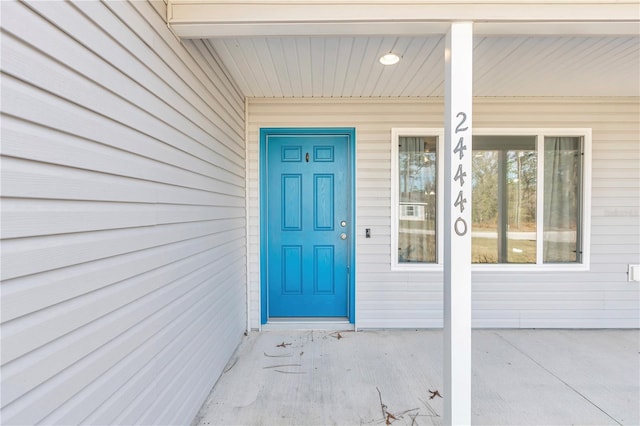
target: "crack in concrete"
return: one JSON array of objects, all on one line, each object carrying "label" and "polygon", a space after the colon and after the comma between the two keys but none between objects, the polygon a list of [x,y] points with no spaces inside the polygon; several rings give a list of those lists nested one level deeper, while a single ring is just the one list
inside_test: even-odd
[{"label": "crack in concrete", "polygon": [[529,359],[545,371],[558,380],[600,411],[612,420],[618,425],[623,426],[623,424],[591,400],[586,396],[560,377],[548,369],[543,365],[531,356],[522,350],[506,338],[497,333],[493,333],[508,344],[527,358]]}]

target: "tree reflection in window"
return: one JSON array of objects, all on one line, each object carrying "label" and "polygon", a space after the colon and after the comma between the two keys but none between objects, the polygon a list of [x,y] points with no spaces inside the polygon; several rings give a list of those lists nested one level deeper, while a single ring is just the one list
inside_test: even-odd
[{"label": "tree reflection in window", "polygon": [[537,169],[536,136],[473,136],[473,148],[472,243],[472,262],[477,263],[536,263],[536,201]]}]

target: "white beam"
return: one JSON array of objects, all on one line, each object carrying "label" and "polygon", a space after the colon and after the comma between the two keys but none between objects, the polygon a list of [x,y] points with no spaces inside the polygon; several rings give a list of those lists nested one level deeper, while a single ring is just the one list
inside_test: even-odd
[{"label": "white beam", "polygon": [[445,157],[444,272],[444,415],[445,425],[470,425],[471,405],[471,204],[472,112],[473,24],[469,22],[453,22],[446,37],[445,54]]},{"label": "white beam", "polygon": [[401,2],[385,0],[366,1],[304,0],[287,1],[251,0],[168,0],[167,19],[175,33],[185,38],[203,38],[225,36],[330,35],[410,35],[443,34],[448,30],[449,23],[455,21],[478,21],[476,33],[485,35],[498,34],[607,34],[637,34],[640,18],[638,14],[639,0],[600,1],[596,0],[530,0],[526,2],[502,0],[405,1]]}]

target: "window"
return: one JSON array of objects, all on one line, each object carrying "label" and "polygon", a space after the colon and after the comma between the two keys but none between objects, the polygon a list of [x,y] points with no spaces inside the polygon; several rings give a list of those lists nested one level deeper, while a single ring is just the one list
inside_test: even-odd
[{"label": "window", "polygon": [[473,136],[472,176],[472,263],[536,263],[537,258],[536,254],[537,160],[535,136]]},{"label": "window", "polygon": [[398,253],[399,262],[406,263],[416,262],[421,263],[436,263],[436,235],[437,171],[436,167],[437,155],[437,138],[432,136],[400,136],[398,142],[398,162],[399,178],[398,182],[399,204]]},{"label": "window", "polygon": [[[553,268],[588,264],[587,242],[588,216],[584,214],[589,198],[589,179],[584,177],[590,166],[590,129],[505,129],[495,130],[475,129],[473,138],[472,179],[472,263],[477,264],[512,265]],[[442,233],[440,219],[443,194],[440,188],[442,157],[443,133],[437,129],[393,129],[392,134],[394,143],[392,169],[394,211],[392,215],[393,248],[398,251],[393,262],[394,268],[404,269],[432,267],[442,263],[441,252]]]},{"label": "window", "polygon": [[438,243],[441,239],[441,232],[438,219],[442,214],[440,196],[442,192],[440,178],[443,172],[439,169],[442,162],[438,160],[443,140],[443,129],[402,129],[401,133],[393,132],[394,146],[393,153],[395,159],[392,163],[393,189],[392,194],[394,209],[394,220],[392,224],[393,245],[396,252],[394,265],[403,265],[404,269],[422,265],[436,265],[442,254]]}]

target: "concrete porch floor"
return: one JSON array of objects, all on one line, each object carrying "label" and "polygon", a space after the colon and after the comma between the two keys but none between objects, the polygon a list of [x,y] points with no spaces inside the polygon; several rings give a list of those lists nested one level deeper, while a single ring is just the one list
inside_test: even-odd
[{"label": "concrete porch floor", "polygon": [[[413,425],[443,425],[443,400],[437,396],[430,400],[429,390],[443,393],[442,352],[442,330],[401,330],[342,332],[305,330],[256,332],[245,337],[195,419],[193,425],[333,425],[378,424]],[[613,424],[640,425],[640,342],[638,330],[506,330],[484,329],[472,331],[472,423],[487,425],[606,425]]]}]

